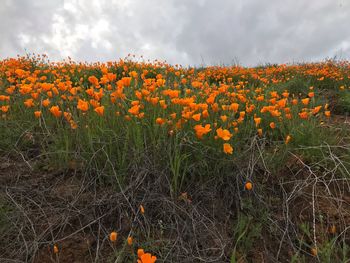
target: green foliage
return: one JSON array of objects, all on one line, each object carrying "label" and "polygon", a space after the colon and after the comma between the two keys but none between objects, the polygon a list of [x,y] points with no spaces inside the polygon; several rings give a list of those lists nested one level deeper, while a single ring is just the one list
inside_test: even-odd
[{"label": "green foliage", "polygon": [[239,212],[234,224],[235,225],[233,238],[234,242],[234,246],[231,257],[230,261],[231,263],[240,262],[248,257],[248,253],[252,252],[254,250],[254,246],[258,243],[261,238],[262,233],[263,229],[267,223],[268,213],[263,208],[259,209],[255,206],[253,201],[249,198],[243,200],[242,207],[245,210]]},{"label": "green foliage", "polygon": [[297,77],[294,77],[290,80],[284,83],[279,84],[277,85],[278,89],[278,90],[282,91],[286,90],[291,94],[293,94],[297,96],[303,96],[303,97],[307,96],[308,92],[309,92],[309,88],[311,85],[311,84],[310,80],[306,79],[305,78],[296,76]]},{"label": "green foliage", "polygon": [[350,113],[350,91],[348,90],[344,91],[339,91],[337,95],[338,99],[337,99],[335,107],[335,111],[339,114],[349,115]]},{"label": "green foliage", "polygon": [[[322,242],[317,242],[317,250],[313,243],[313,238],[312,229],[309,223],[303,223],[299,225],[300,231],[300,237],[298,241],[300,242],[300,247],[307,251],[308,257],[306,257],[305,253],[301,253],[301,250],[291,257],[291,262],[309,262],[310,257],[315,257],[321,262],[331,263],[334,262],[343,262],[341,263],[349,262],[350,258],[350,248],[348,244],[345,239],[340,236],[336,236],[325,231],[317,233],[321,236]],[[317,251],[316,255],[311,255],[311,249]],[[321,222],[322,225],[322,219]]]}]

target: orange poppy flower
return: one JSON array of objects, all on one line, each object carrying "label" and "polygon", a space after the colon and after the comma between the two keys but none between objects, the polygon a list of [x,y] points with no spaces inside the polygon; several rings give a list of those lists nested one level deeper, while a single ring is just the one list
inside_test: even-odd
[{"label": "orange poppy flower", "polygon": [[140,106],[141,105],[135,105],[131,107],[128,111],[130,114],[134,115],[138,115],[139,114]]},{"label": "orange poppy flower", "polygon": [[129,87],[131,83],[132,78],[130,77],[123,77],[122,80],[122,82],[125,87]]},{"label": "orange poppy flower", "polygon": [[62,110],[61,112],[59,106],[53,106],[50,108],[50,112],[57,118],[61,116],[62,114]]},{"label": "orange poppy flower", "polygon": [[210,124],[206,124],[205,126],[200,125],[196,125],[195,124],[194,129],[196,133],[196,135],[198,139],[202,139],[203,135],[204,135],[210,132],[211,131]]},{"label": "orange poppy flower", "polygon": [[284,91],[282,94],[283,97],[288,98],[289,96],[289,95],[288,91]]},{"label": "orange poppy flower", "polygon": [[72,120],[69,121],[69,122],[72,129],[77,129],[78,127],[77,123]]},{"label": "orange poppy flower", "polygon": [[233,147],[228,143],[224,143],[223,145],[223,149],[224,153],[228,154],[232,154],[233,152]]},{"label": "orange poppy flower", "polygon": [[322,106],[318,106],[313,109],[312,110],[312,114],[315,115],[321,110]]},{"label": "orange poppy flower", "polygon": [[34,114],[36,118],[40,118],[42,113],[40,112],[42,111],[35,111]]},{"label": "orange poppy flower", "polygon": [[79,99],[78,101],[77,108],[82,111],[86,112],[89,108],[89,103],[86,101]]},{"label": "orange poppy flower", "polygon": [[99,116],[103,116],[104,114],[104,106],[98,106],[100,107],[96,107],[94,110]]},{"label": "orange poppy flower", "polygon": [[153,97],[155,98],[150,98],[150,100],[151,104],[156,105],[158,103],[159,99],[159,97]]},{"label": "orange poppy flower", "polygon": [[293,105],[297,105],[298,104],[298,100],[297,99],[293,99],[292,102]]},{"label": "orange poppy flower", "polygon": [[0,101],[9,101],[10,100],[10,96],[0,95]]},{"label": "orange poppy flower", "polygon": [[254,121],[257,128],[259,126],[261,122],[261,118],[260,117],[256,117],[255,119],[254,117]]},{"label": "orange poppy flower", "polygon": [[298,113],[298,114],[301,119],[308,119],[308,113],[304,111],[300,113]]},{"label": "orange poppy flower", "polygon": [[93,96],[94,92],[94,90],[95,89],[91,88],[84,91],[90,96]]},{"label": "orange poppy flower", "polygon": [[194,121],[199,121],[201,117],[201,113],[196,114],[192,115],[192,119],[196,120]]},{"label": "orange poppy flower", "polygon": [[280,108],[284,108],[286,106],[287,100],[288,99],[282,99],[278,101],[277,102],[277,103]]},{"label": "orange poppy flower", "polygon": [[310,99],[309,98],[305,98],[301,100],[304,105],[308,105]]},{"label": "orange poppy flower", "polygon": [[33,99],[27,99],[26,101],[25,99],[24,105],[28,108],[35,106],[34,105]]},{"label": "orange poppy flower", "polygon": [[42,106],[44,107],[48,107],[50,103],[50,100],[48,99],[46,99],[42,101]]},{"label": "orange poppy flower", "polygon": [[4,106],[0,106],[2,107],[0,108],[2,112],[6,113],[6,111],[7,113],[10,107],[9,105],[2,105]]},{"label": "orange poppy flower", "polygon": [[165,120],[162,118],[158,117],[156,120],[156,123],[159,125],[163,125],[164,124],[166,120]]},{"label": "orange poppy flower", "polygon": [[33,92],[32,94],[31,92],[31,97],[36,100],[37,98],[38,100],[39,94],[38,92]]},{"label": "orange poppy flower", "polygon": [[220,128],[216,130],[217,136],[225,141],[231,140],[229,139],[233,136],[232,135],[229,130]]},{"label": "orange poppy flower", "polygon": [[224,122],[226,122],[228,117],[226,115],[222,115],[221,117],[220,115],[221,120]]},{"label": "orange poppy flower", "polygon": [[202,113],[202,117],[204,118],[208,118],[209,117],[209,113],[208,110],[204,110]]},{"label": "orange poppy flower", "polygon": [[139,259],[144,253],[145,255],[144,249],[139,249],[138,248],[137,253]]},{"label": "orange poppy flower", "polygon": [[144,253],[144,250],[143,249],[139,249],[138,251],[138,255],[139,259],[138,258],[137,263],[155,263],[157,259],[157,257],[152,255],[149,253]]},{"label": "orange poppy flower", "polygon": [[90,76],[88,79],[89,82],[95,86],[98,86],[99,84],[99,80],[94,76]]}]

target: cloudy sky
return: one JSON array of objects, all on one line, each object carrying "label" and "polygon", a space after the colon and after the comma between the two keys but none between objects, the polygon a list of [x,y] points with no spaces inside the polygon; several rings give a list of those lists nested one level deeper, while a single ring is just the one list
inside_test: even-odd
[{"label": "cloudy sky", "polygon": [[147,58],[165,60],[173,64],[178,63],[185,65],[218,64],[230,64],[238,62],[242,65],[255,65],[268,62],[277,63],[315,61],[336,56],[345,59],[350,59],[350,0],[139,0],[0,0],[0,59],[30,52],[49,55],[52,60],[60,60],[69,56],[78,61],[106,61],[119,59],[130,53]]}]

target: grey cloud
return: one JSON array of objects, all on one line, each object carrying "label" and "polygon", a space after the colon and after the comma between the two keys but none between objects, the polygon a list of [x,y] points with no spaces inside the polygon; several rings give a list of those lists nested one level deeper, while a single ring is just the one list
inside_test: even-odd
[{"label": "grey cloud", "polygon": [[[1,0],[0,11],[0,33],[1,37],[0,48],[0,56],[3,57],[14,56],[19,53],[23,54],[25,48],[38,52],[42,52],[50,47],[45,45],[40,39],[41,36],[50,32],[52,21],[52,14],[60,5],[63,1],[27,1],[5,0]],[[28,42],[26,47],[24,43],[26,39]]]},{"label": "grey cloud", "polygon": [[187,65],[210,64],[229,64],[237,60],[244,65],[254,65],[267,62],[278,63],[319,60],[336,55],[350,59],[350,28],[347,24],[350,16],[350,3],[345,0],[316,0],[312,1],[296,0],[271,0],[267,1],[255,0],[220,0],[216,1],[206,0],[150,0],[146,1],[136,0],[94,0],[90,1],[78,0],[45,1],[33,0],[1,0],[0,15],[1,19],[0,28],[1,39],[0,46],[0,58],[22,54],[25,49],[31,52],[48,54],[51,59],[62,59],[70,55],[75,60],[98,61],[115,60],[130,53],[144,56],[145,58],[166,60],[171,63],[179,63]]},{"label": "grey cloud", "polygon": [[[350,4],[339,6],[336,1],[260,1],[246,0],[244,1],[228,1],[208,1],[206,5],[190,9],[190,13],[186,17],[192,17],[183,30],[183,34],[178,40],[177,48],[186,50],[198,64],[199,52],[208,63],[219,62],[227,63],[230,58],[238,57],[243,64],[255,64],[261,62],[286,62],[296,60],[310,60],[321,59],[327,56],[332,56],[341,41],[349,42],[350,29],[347,25],[347,21],[350,16]],[[349,50],[342,50],[349,56]]]}]

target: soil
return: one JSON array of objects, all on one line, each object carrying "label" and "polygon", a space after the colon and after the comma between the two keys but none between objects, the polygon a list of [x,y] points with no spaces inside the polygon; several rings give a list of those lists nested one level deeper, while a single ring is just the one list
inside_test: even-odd
[{"label": "soil", "polygon": [[[125,241],[132,226],[137,220],[129,220],[131,212],[123,214],[129,204],[113,186],[96,183],[96,178],[84,174],[79,167],[74,165],[69,169],[59,171],[50,169],[37,168],[36,162],[27,162],[24,156],[0,157],[0,201],[10,204],[9,221],[10,229],[6,229],[0,241],[0,262],[110,262],[122,244],[121,240],[114,246],[108,241],[108,233],[116,228]],[[313,177],[297,159],[291,159],[286,168],[280,175],[289,179],[282,182],[272,176],[259,183],[269,185],[266,200],[270,199],[271,218],[282,229],[289,229],[283,240],[279,235],[264,228],[252,252],[239,258],[239,262],[288,262],[295,252],[290,244],[292,237],[298,236],[311,246],[315,237],[318,243],[337,234],[346,232],[350,223],[350,182],[346,179]],[[219,200],[229,193],[219,193],[216,199],[202,194],[207,190],[203,189],[191,189],[177,201],[172,209],[163,205],[170,202],[164,198],[164,203],[160,203],[149,197],[156,213],[150,216],[149,228],[160,232],[159,214],[168,213],[183,219],[183,224],[190,223],[186,218],[187,214],[202,211],[212,210],[216,216],[200,223],[206,226],[211,224],[221,231],[221,239],[209,237],[203,244],[194,243],[195,246],[203,246],[219,247],[224,239],[227,242],[222,259],[228,260],[233,250],[232,231],[235,226],[231,216],[224,215],[230,209],[238,209],[235,205]],[[306,236],[296,227],[305,224],[315,228],[315,236]],[[331,124],[350,125],[350,120],[345,116],[332,116]],[[164,234],[172,243],[176,241],[175,233],[168,231]],[[309,262],[316,261],[310,254],[309,248],[302,247]],[[288,211],[286,213],[286,204],[282,201],[289,196]],[[336,226],[336,233],[329,233],[330,226]],[[191,244],[192,233],[188,233],[188,243],[183,246]],[[57,245],[59,252],[54,254],[53,245]],[[282,244],[282,249],[276,258],[277,250]],[[134,182],[139,188],[143,182]],[[182,212],[173,212],[175,206]],[[290,171],[298,169],[302,172],[296,173]],[[159,198],[160,193],[153,193]],[[183,249],[193,249],[193,247],[186,247]],[[218,260],[212,262],[227,262]]]},{"label": "soil", "polygon": [[[13,226],[22,232],[25,246],[32,247],[30,251],[21,250],[24,245],[7,246],[5,251],[0,248],[0,262],[11,262],[16,259],[20,262],[93,262],[96,252],[96,236],[91,234],[99,222],[98,218],[102,219],[104,215],[92,215],[94,202],[96,192],[88,188],[88,184],[81,174],[71,170],[51,172],[37,170],[21,159],[9,158],[0,158],[0,200],[5,200],[16,208],[13,217],[17,217],[18,222],[14,222]],[[58,255],[53,253],[53,244],[58,245],[59,251]],[[103,194],[99,196],[102,202],[107,192],[101,189]],[[14,230],[6,235],[12,234],[18,238],[19,234]],[[99,253],[112,253],[111,249],[105,251]]]}]

